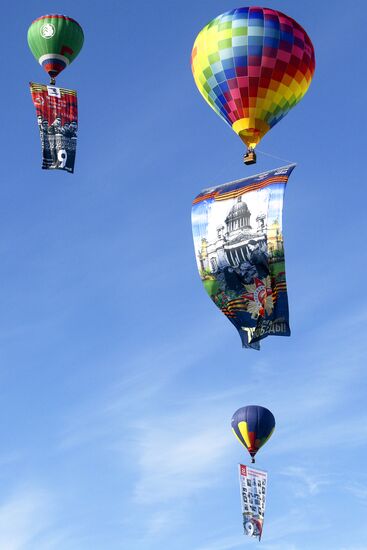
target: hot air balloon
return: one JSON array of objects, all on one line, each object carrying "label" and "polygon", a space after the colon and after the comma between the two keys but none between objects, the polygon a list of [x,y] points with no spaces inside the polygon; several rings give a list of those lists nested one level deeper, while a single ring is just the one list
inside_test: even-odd
[{"label": "hot air balloon", "polygon": [[72,62],[81,50],[84,39],[83,29],[74,19],[61,15],[44,15],[33,22],[28,30],[28,44],[36,60],[40,63],[51,78],[50,87],[30,81],[30,91],[36,112],[42,147],[42,168],[64,170],[73,174],[76,151],[78,123],[78,112],[77,91],[55,86],[55,77]]},{"label": "hot air balloon", "polygon": [[28,44],[35,58],[50,76],[52,85],[54,85],[56,76],[70,64],[76,57],[82,48],[84,40],[83,30],[77,21],[67,16],[54,14],[56,15],[45,15],[33,21],[28,31]]},{"label": "hot air balloon", "polygon": [[281,12],[271,9],[251,6],[235,9],[218,16],[202,29],[195,41],[191,58],[192,71],[197,87],[204,98],[217,114],[237,133],[248,149],[244,159],[245,164],[252,164],[256,162],[255,147],[269,130],[278,122],[302,99],[309,87],[315,68],[314,48],[310,39],[304,29],[294,20]]},{"label": "hot air balloon", "polygon": [[243,446],[244,445],[252,457],[252,463],[255,462],[255,456],[257,452],[268,440],[272,434],[275,428],[275,419],[271,411],[264,407],[255,405],[250,405],[238,409],[234,414],[231,421],[232,429],[235,435]]}]

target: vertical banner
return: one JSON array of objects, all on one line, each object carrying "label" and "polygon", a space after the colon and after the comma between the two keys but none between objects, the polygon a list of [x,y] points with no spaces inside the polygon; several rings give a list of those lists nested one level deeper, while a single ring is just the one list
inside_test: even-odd
[{"label": "vertical banner", "polygon": [[222,311],[238,330],[244,347],[259,349],[259,341],[269,335],[289,336],[290,332],[282,226],[283,197],[288,179],[295,165],[288,166],[204,190],[193,200],[192,215],[193,236],[198,269],[205,289],[218,308]]},{"label": "vertical banner", "polygon": [[241,497],[241,502],[243,518],[244,533],[249,536],[254,537],[258,537],[259,541],[261,540],[264,518],[266,496],[267,480],[267,472],[262,471],[245,465],[239,464],[239,474]]},{"label": "vertical banner", "polygon": [[62,169],[73,174],[74,168],[77,140],[78,120],[77,95],[76,91],[55,87],[30,82],[30,89],[33,102],[35,106],[41,141],[43,158],[42,163],[42,169]]}]

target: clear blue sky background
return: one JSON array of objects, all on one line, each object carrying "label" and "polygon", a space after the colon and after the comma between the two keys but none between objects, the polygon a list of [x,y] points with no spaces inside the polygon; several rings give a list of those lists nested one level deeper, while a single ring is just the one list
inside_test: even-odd
[{"label": "clear blue sky background", "polygon": [[[0,550],[233,550],[260,546],[242,535],[237,463],[248,458],[230,431],[231,414],[240,406],[253,403],[268,406],[276,415],[277,429],[270,442],[259,454],[258,465],[269,472],[269,489],[262,550],[367,550],[366,399],[366,222],[365,129],[366,125],[365,2],[276,1],[267,4],[291,15],[305,27],[315,44],[317,66],[314,80],[304,100],[264,139],[259,149],[299,163],[289,182],[285,201],[284,228],[292,337],[265,339],[260,352],[242,349],[237,332],[209,300],[198,277],[192,244],[190,216],[192,198],[204,187],[286,164],[260,154],[256,167],[243,167],[241,140],[205,105],[192,80],[189,59],[195,35],[212,17],[239,5],[222,0],[105,2],[23,0],[2,6],[1,71],[0,300]],[[85,45],[78,59],[59,79],[59,85],[79,90],[80,126],[75,174],[42,171],[39,135],[27,81],[47,82],[47,78],[28,50],[26,35],[30,21],[43,14],[57,12],[75,17],[85,29]]]}]

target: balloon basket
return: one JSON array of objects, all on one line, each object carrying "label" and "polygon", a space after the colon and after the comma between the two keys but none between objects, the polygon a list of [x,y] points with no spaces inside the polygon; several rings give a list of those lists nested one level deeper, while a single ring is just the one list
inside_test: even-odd
[{"label": "balloon basket", "polygon": [[244,164],[249,165],[255,164],[256,162],[256,155],[255,151],[251,150],[248,150],[243,159]]}]

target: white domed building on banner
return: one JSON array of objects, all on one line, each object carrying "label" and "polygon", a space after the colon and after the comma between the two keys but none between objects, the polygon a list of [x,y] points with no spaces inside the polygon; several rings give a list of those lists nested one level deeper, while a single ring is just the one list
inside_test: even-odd
[{"label": "white domed building on banner", "polygon": [[201,270],[205,272],[215,273],[220,269],[227,267],[238,267],[241,263],[249,261],[252,249],[256,247],[260,242],[265,242],[267,229],[265,221],[266,215],[261,213],[255,218],[256,228],[255,230],[251,224],[251,213],[246,202],[242,201],[242,194],[237,199],[224,221],[224,225],[217,226],[217,240],[210,242],[203,237],[201,248],[198,252],[198,257],[200,264]]}]

